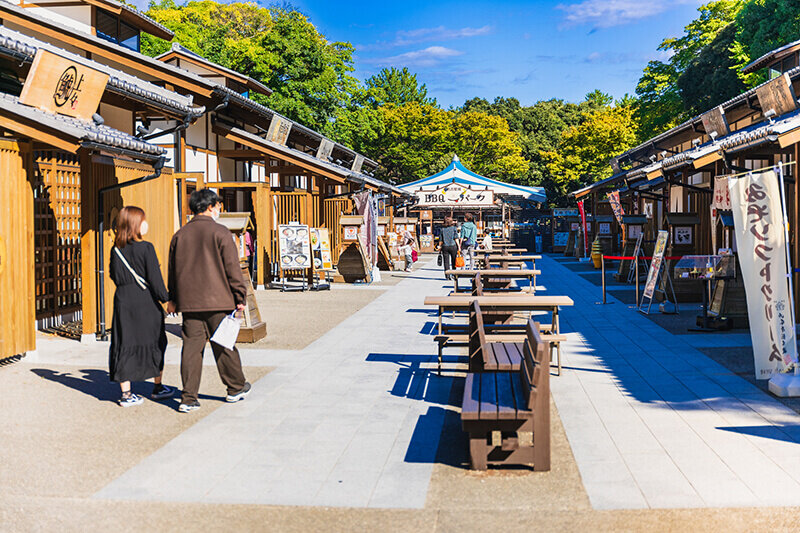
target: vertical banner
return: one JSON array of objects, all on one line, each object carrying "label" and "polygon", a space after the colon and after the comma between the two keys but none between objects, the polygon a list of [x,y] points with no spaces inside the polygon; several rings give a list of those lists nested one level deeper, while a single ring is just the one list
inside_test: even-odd
[{"label": "vertical banner", "polygon": [[792,304],[789,286],[784,218],[781,199],[782,192],[776,172],[772,169],[735,178],[729,177],[728,182],[739,258],[745,289],[755,363],[755,379],[767,379],[797,359]]},{"label": "vertical banner", "polygon": [[584,200],[578,201],[578,206],[581,219],[581,225],[583,234],[584,248],[584,253],[583,257],[588,257],[588,242],[587,229],[586,216],[584,206]]},{"label": "vertical banner", "polygon": [[621,229],[623,242],[626,238],[625,229],[623,222],[622,217],[625,213],[620,201],[619,191],[613,191],[608,193],[608,199],[616,219]]},{"label": "vertical banner", "polygon": [[650,264],[650,268],[643,293],[643,296],[651,299],[653,298],[655,289],[659,275],[660,270],[669,235],[668,231],[664,230],[659,230],[652,259]]}]

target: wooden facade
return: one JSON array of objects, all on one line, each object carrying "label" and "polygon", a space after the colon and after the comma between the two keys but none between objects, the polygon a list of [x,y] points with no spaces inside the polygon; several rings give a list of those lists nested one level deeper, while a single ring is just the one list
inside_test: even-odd
[{"label": "wooden facade", "polygon": [[0,138],[0,175],[3,179],[5,207],[0,210],[0,318],[0,360],[35,349],[35,328],[36,308],[34,246],[34,187],[33,156],[30,144]]}]

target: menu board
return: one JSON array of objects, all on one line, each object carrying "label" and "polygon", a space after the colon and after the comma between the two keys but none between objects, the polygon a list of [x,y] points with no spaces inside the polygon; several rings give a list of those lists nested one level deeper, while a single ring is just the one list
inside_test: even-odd
[{"label": "menu board", "polygon": [[664,230],[660,230],[658,235],[648,274],[648,276],[643,293],[645,297],[652,299],[654,295],[656,283],[658,279],[661,266],[668,239],[668,232]]},{"label": "menu board", "polygon": [[332,270],[332,259],[329,233],[327,228],[311,228],[311,246],[314,257],[314,265],[315,269],[328,270]]},{"label": "menu board", "polygon": [[306,225],[278,225],[279,243],[280,268],[283,270],[300,269],[305,269],[310,268],[312,259],[310,241],[311,240],[309,227]]},{"label": "menu board", "polygon": [[423,248],[432,248],[433,246],[433,235],[427,234],[420,236],[420,246]]}]

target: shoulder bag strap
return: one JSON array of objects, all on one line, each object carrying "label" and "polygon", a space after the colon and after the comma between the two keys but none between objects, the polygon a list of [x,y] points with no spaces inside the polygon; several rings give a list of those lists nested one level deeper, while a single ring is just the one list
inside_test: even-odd
[{"label": "shoulder bag strap", "polygon": [[115,252],[124,265],[132,275],[137,284],[139,285],[142,290],[147,290],[148,286],[147,282],[134,270],[117,247],[114,247]]}]

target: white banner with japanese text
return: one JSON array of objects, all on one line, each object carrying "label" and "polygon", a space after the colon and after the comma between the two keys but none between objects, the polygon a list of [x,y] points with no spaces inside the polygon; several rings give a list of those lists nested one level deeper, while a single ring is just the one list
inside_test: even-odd
[{"label": "white banner with japanese text", "polygon": [[754,354],[756,379],[767,379],[790,363],[798,360],[793,323],[786,256],[786,246],[780,188],[778,177],[774,169],[728,179],[728,183],[740,264],[745,287],[752,343]]}]

